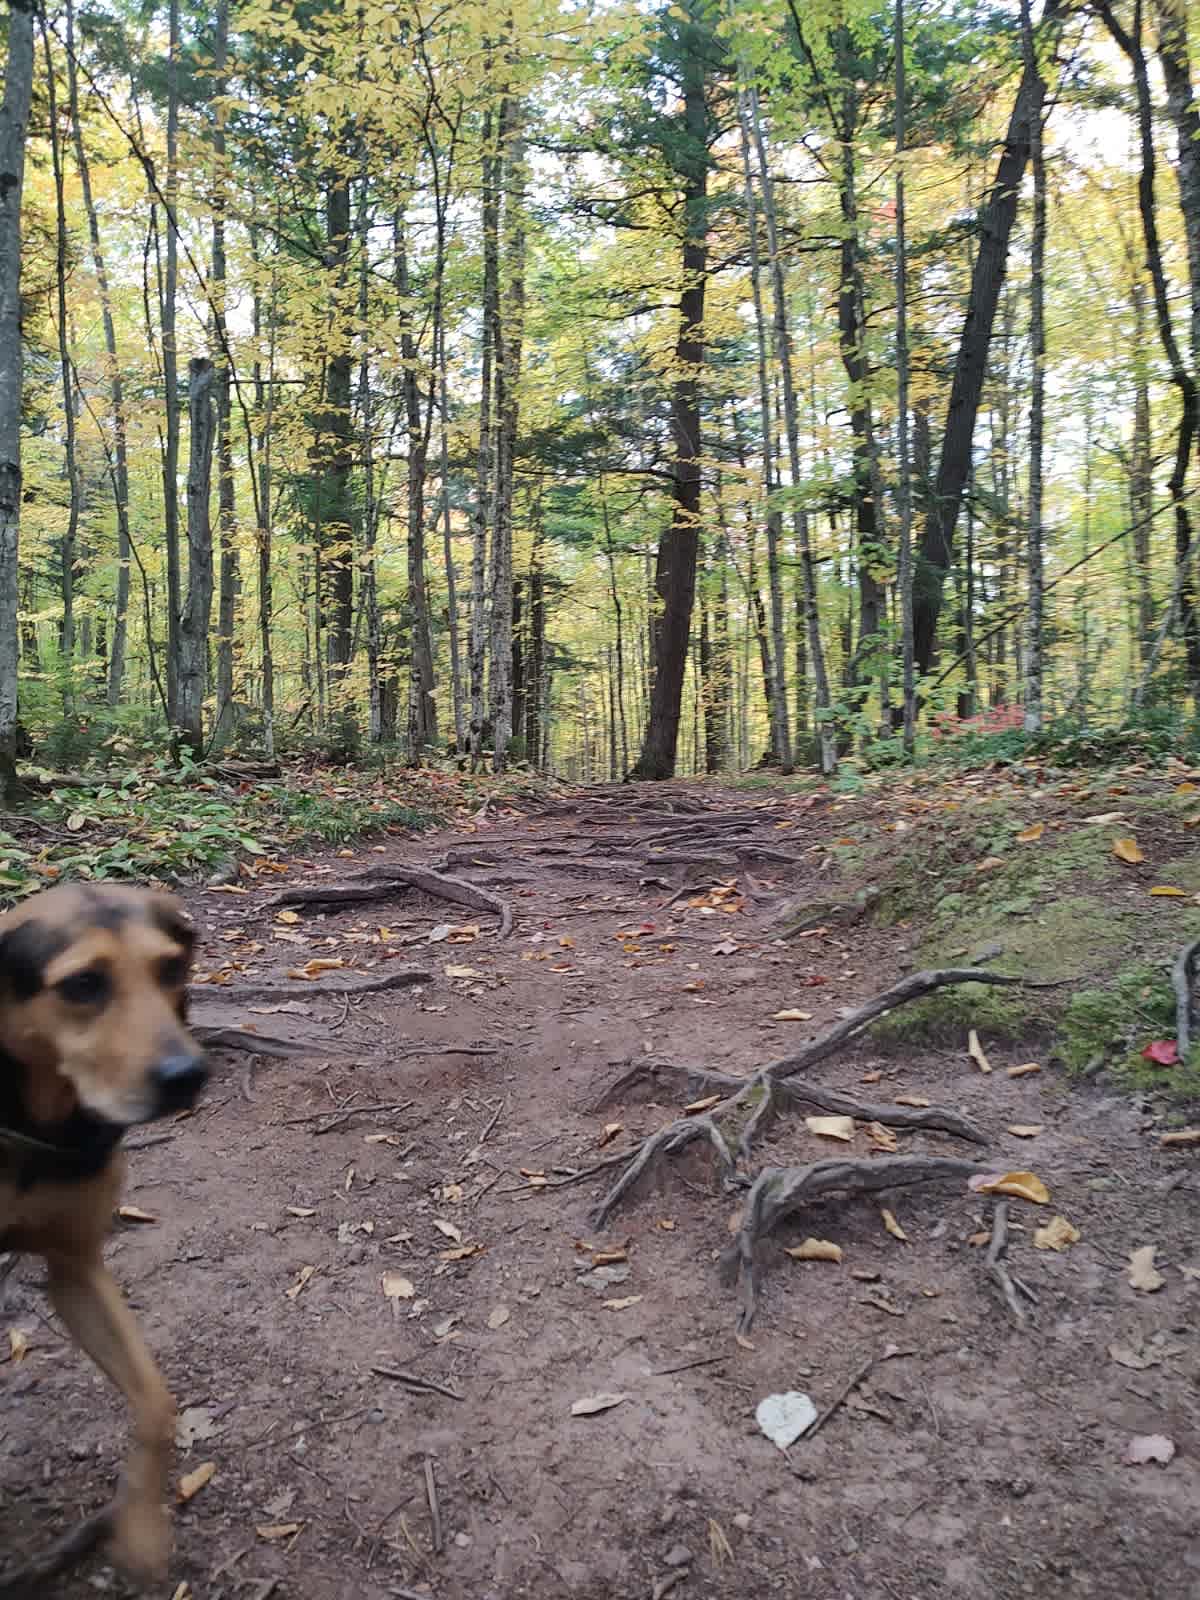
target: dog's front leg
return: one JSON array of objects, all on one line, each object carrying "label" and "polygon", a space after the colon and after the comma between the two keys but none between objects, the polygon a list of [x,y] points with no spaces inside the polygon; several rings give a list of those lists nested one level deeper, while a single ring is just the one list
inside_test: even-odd
[{"label": "dog's front leg", "polygon": [[164,1502],[174,1431],[175,1405],[163,1379],[143,1341],[134,1317],[98,1252],[94,1257],[48,1256],[52,1303],[77,1342],[125,1396],[132,1413],[134,1443],[124,1472],[122,1492],[114,1508],[113,1557],[128,1573],[142,1580],[161,1579],[165,1573],[170,1549],[170,1528]]}]

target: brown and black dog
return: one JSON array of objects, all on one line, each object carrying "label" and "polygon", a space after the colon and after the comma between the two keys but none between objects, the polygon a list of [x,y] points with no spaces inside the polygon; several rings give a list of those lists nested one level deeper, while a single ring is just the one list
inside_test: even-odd
[{"label": "brown and black dog", "polygon": [[174,1428],[174,1402],[101,1255],[125,1174],[119,1143],[127,1128],[191,1106],[208,1077],[204,1057],[186,1028],[186,997],[195,934],[175,901],[165,894],[105,884],[53,887],[0,918],[0,1251],[35,1252],[46,1261],[52,1303],[74,1339],[121,1391],[132,1411],[134,1443],[110,1520],[114,1560],[142,1580],[163,1575],[169,1551],[169,1525],[164,1503]]}]

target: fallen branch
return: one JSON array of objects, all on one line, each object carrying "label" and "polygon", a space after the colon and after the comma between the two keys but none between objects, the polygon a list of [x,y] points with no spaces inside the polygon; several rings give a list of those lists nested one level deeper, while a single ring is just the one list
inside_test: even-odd
[{"label": "fallen branch", "polygon": [[305,1055],[327,1055],[338,1052],[338,1045],[320,1038],[297,1041],[290,1040],[271,1034],[261,1034],[233,1024],[191,1023],[191,1031],[196,1039],[206,1047],[231,1049],[260,1055],[283,1058]]},{"label": "fallen branch", "polygon": [[1008,1205],[1006,1200],[998,1199],[995,1205],[991,1238],[985,1264],[987,1270],[1000,1289],[1005,1302],[1018,1326],[1024,1328],[1027,1324],[1027,1317],[1018,1297],[1021,1293],[1033,1304],[1037,1303],[1035,1294],[1028,1286],[1011,1274],[1005,1262],[1008,1243]]},{"label": "fallen branch", "polygon": [[776,1226],[804,1205],[828,1193],[838,1191],[867,1194],[924,1183],[969,1177],[980,1170],[977,1163],[955,1158],[932,1156],[884,1156],[873,1159],[828,1159],[797,1168],[765,1168],[749,1189],[737,1238],[724,1254],[721,1263],[726,1274],[737,1278],[740,1302],[739,1331],[747,1332],[756,1314],[758,1289],[757,1246]]},{"label": "fallen branch", "polygon": [[915,1353],[890,1346],[876,1356],[872,1356],[857,1369],[835,1397],[802,1437],[803,1442],[809,1442],[820,1432],[860,1385],[869,1376],[876,1366],[888,1360],[904,1357]]},{"label": "fallen branch", "polygon": [[1181,1061],[1185,1061],[1190,1048],[1192,1032],[1195,1024],[1193,993],[1196,974],[1196,959],[1200,951],[1200,940],[1194,940],[1180,950],[1173,967],[1172,980],[1176,998],[1176,1033],[1177,1053]]},{"label": "fallen branch", "polygon": [[41,1554],[25,1564],[0,1575],[0,1597],[4,1600],[42,1600],[48,1584],[89,1556],[111,1535],[113,1526],[113,1508],[109,1506],[80,1523]]},{"label": "fallen branch", "polygon": [[499,937],[507,937],[513,926],[513,912],[509,903],[478,885],[439,872],[429,867],[387,864],[370,867],[349,884],[317,884],[293,887],[282,891],[264,903],[268,909],[294,905],[314,905],[369,901],[387,898],[402,889],[415,889],[432,896],[474,909],[491,912],[500,919]]},{"label": "fallen branch", "polygon": [[371,1369],[373,1374],[399,1383],[406,1387],[438,1394],[456,1401],[462,1401],[464,1397],[460,1392],[405,1370],[375,1364]]},{"label": "fallen branch", "polygon": [[424,1463],[424,1479],[431,1520],[431,1531],[434,1554],[441,1554],[444,1546],[443,1529],[432,1459],[426,1456]]}]

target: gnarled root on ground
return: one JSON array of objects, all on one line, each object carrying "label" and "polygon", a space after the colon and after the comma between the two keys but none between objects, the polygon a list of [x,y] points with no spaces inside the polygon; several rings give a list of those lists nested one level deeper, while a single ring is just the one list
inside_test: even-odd
[{"label": "gnarled root on ground", "polygon": [[751,1325],[757,1308],[758,1279],[757,1246],[780,1223],[806,1203],[834,1191],[867,1194],[923,1183],[968,1178],[980,1170],[977,1163],[951,1157],[894,1155],[869,1159],[837,1158],[824,1160],[800,1167],[763,1169],[747,1194],[738,1235],[721,1260],[724,1273],[737,1282],[740,1302],[739,1331],[746,1332]]}]

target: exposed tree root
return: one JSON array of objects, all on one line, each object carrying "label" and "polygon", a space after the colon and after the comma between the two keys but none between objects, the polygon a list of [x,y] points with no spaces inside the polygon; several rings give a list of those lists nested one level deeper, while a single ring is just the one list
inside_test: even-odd
[{"label": "exposed tree root", "polygon": [[737,1238],[721,1258],[726,1275],[737,1280],[740,1301],[739,1330],[745,1333],[751,1325],[756,1311],[758,1289],[757,1246],[780,1222],[814,1199],[835,1191],[869,1194],[922,1183],[968,1178],[980,1169],[977,1163],[957,1158],[897,1155],[868,1159],[830,1159],[795,1168],[765,1168],[749,1189]]},{"label": "exposed tree root", "polygon": [[298,1041],[286,1039],[276,1035],[253,1032],[235,1023],[193,1022],[190,1030],[198,1041],[208,1047],[230,1049],[270,1057],[287,1058],[305,1055],[328,1055],[341,1053],[335,1041],[319,1037]]},{"label": "exposed tree root", "polygon": [[1174,964],[1172,978],[1176,999],[1176,1032],[1177,1052],[1181,1061],[1186,1060],[1195,1024],[1194,988],[1196,975],[1196,959],[1200,952],[1200,940],[1196,940],[1181,948]]},{"label": "exposed tree root", "polygon": [[112,1507],[108,1507],[80,1523],[42,1553],[21,1566],[0,1574],[0,1600],[42,1600],[48,1584],[89,1556],[111,1535],[113,1523]]},{"label": "exposed tree root", "polygon": [[[314,981],[310,992],[314,997],[349,996],[409,987],[433,981],[434,973],[425,969],[396,967],[383,972],[363,976],[352,982],[335,982],[324,978]],[[234,1003],[251,999],[288,997],[299,998],[305,991],[301,979],[283,983],[271,980],[214,986],[214,994],[219,994],[223,1001]],[[255,1035],[260,1039],[267,1036]]]},{"label": "exposed tree root", "polygon": [[996,1283],[1017,1325],[1023,1329],[1027,1324],[1027,1317],[1019,1298],[1021,1294],[1035,1306],[1038,1298],[1028,1286],[1011,1274],[1005,1262],[1008,1243],[1008,1205],[1006,1200],[998,1199],[995,1204],[992,1233],[985,1264],[988,1273]]},{"label": "exposed tree root", "polygon": [[477,910],[489,911],[500,919],[499,938],[507,937],[513,927],[513,911],[507,901],[476,884],[452,877],[428,867],[387,864],[369,868],[349,884],[296,886],[283,891],[265,903],[268,908],[304,904],[327,904],[384,899],[403,889],[413,888],[432,896]]}]

